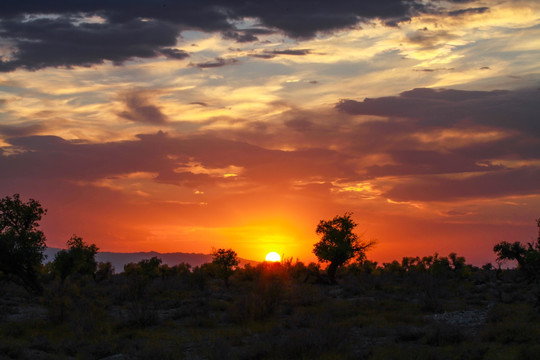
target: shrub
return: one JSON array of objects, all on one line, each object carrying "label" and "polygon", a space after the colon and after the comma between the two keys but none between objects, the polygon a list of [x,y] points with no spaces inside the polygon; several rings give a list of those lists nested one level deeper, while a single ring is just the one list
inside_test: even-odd
[{"label": "shrub", "polygon": [[427,344],[437,346],[457,344],[460,343],[466,339],[465,332],[459,327],[454,325],[448,324],[436,323],[431,326],[428,329],[425,336]]}]

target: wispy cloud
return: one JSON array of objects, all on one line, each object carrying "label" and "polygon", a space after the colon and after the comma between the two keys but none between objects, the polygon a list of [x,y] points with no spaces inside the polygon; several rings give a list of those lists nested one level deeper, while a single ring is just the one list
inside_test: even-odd
[{"label": "wispy cloud", "polygon": [[125,111],[118,112],[118,116],[131,121],[136,122],[159,125],[167,123],[167,117],[162,112],[159,107],[151,103],[151,101],[153,94],[151,91],[140,90],[136,90],[123,94],[122,99],[125,105]]},{"label": "wispy cloud", "polygon": [[215,68],[223,67],[224,66],[236,64],[239,62],[237,59],[231,58],[226,59],[219,57],[212,60],[211,60],[199,63],[190,63],[189,66],[196,67],[200,69]]}]

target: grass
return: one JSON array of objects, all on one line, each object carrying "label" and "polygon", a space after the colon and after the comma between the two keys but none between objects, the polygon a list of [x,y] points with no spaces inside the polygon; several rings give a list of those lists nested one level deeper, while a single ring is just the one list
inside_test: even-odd
[{"label": "grass", "polygon": [[[62,290],[54,280],[46,285],[47,294],[40,298],[25,298],[23,306],[14,305],[21,296],[19,290],[4,284],[0,328],[0,358],[15,359],[49,358],[54,359],[99,359],[121,354],[130,359],[453,359],[535,359],[540,349],[540,314],[534,304],[525,297],[511,295],[516,288],[531,293],[537,285],[525,283],[498,284],[489,282],[490,276],[477,276],[473,279],[449,279],[436,283],[425,274],[408,278],[406,274],[343,275],[336,286],[303,282],[304,276],[290,277],[282,268],[278,274],[257,273],[257,269],[232,279],[230,289],[207,278],[203,287],[190,279],[157,279],[141,286],[120,274],[98,284],[91,282],[67,284]],[[472,327],[451,322],[451,317],[435,317],[438,313],[475,311],[485,315],[485,322]],[[32,317],[32,309],[38,309],[49,316]],[[65,314],[61,320],[58,315],[59,306],[64,306]],[[17,311],[30,313],[22,316],[10,316]],[[438,306],[426,306],[426,297]]]}]

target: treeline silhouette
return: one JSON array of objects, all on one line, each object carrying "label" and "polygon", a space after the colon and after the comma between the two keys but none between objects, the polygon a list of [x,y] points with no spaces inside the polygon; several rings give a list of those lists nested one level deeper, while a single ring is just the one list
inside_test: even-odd
[{"label": "treeline silhouette", "polygon": [[40,219],[46,212],[36,200],[22,202],[17,194],[0,200],[0,280],[0,358],[148,359],[514,359],[535,359],[540,349],[540,298],[538,270],[540,234],[537,243],[502,242],[493,247],[499,261],[517,260],[517,268],[507,269],[490,264],[480,267],[467,264],[465,258],[456,254],[411,257],[380,264],[367,258],[366,251],[375,243],[354,235],[355,223],[349,213],[320,222],[316,230],[322,239],[313,246],[320,263],[306,263],[290,258],[240,267],[234,249],[214,249],[211,263],[193,267],[186,263],[169,266],[156,257],[126,264],[123,269],[114,269],[110,263],[95,261],[99,248],[74,235],[67,242],[67,248],[43,265],[44,235],[38,229]]}]

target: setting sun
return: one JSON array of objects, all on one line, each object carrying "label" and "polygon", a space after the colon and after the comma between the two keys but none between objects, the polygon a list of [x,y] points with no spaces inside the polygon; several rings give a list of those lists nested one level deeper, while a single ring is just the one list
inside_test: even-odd
[{"label": "setting sun", "polygon": [[271,252],[266,255],[265,260],[271,262],[279,262],[281,260],[281,256],[277,253],[275,252]]},{"label": "setting sun", "polygon": [[[18,2],[0,1],[0,199],[16,194],[39,201],[48,212],[40,226],[49,248],[63,248],[73,233],[107,253],[188,253],[208,255],[210,249],[233,249],[243,261],[262,262],[270,251],[278,254],[265,261],[318,263],[313,247],[320,239],[315,230],[318,223],[337,214],[352,213],[366,239],[377,238],[379,243],[369,254],[370,260],[381,264],[408,257],[457,253],[479,267],[496,260],[492,248],[498,241],[530,241],[530,225],[539,214],[540,143],[538,90],[540,82],[540,1],[459,0],[340,1],[340,6],[323,1],[290,7],[290,0],[260,1],[249,7],[245,1],[171,1],[158,7],[153,0],[138,0],[135,7],[127,1],[42,1],[39,6],[22,6]],[[275,17],[280,6],[287,9],[287,16]]]}]

